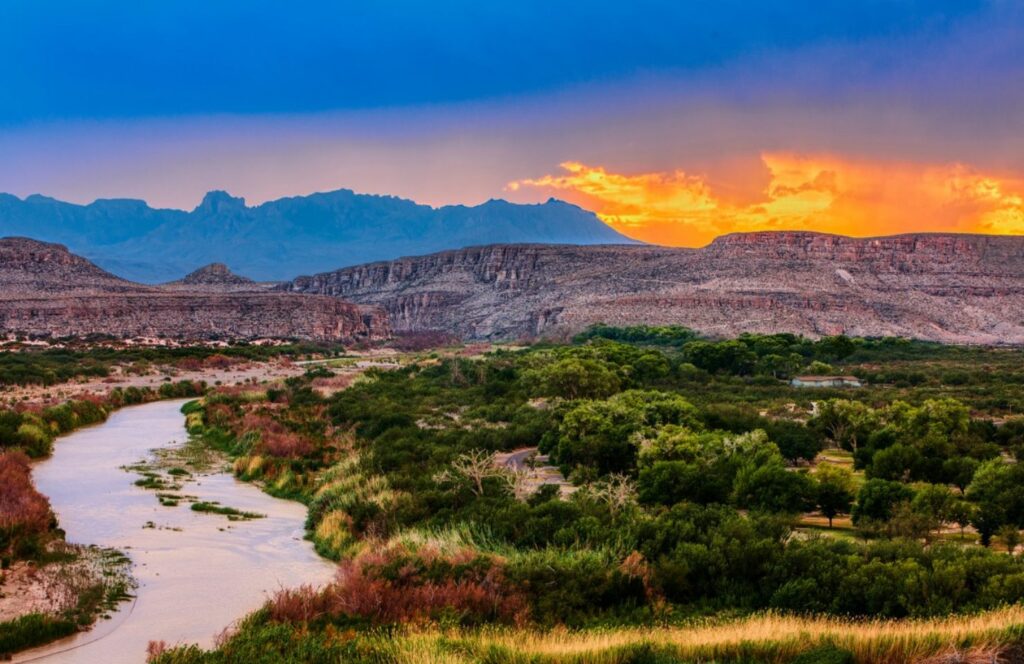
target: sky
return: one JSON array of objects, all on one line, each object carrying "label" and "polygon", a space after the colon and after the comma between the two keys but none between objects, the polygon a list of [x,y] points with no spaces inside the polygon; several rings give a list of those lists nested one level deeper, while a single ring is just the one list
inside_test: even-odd
[{"label": "sky", "polygon": [[341,188],[406,197],[432,205],[480,203],[493,197],[535,203],[552,196],[582,205],[631,238],[667,244],[699,247],[720,234],[739,231],[804,229],[864,236],[923,231],[1024,233],[1024,10],[1019,2],[678,0],[490,2],[454,0],[423,2],[113,1],[3,0],[0,14],[0,190],[22,196],[39,193],[79,203],[110,197],[141,198],[155,206],[192,209],[208,190],[223,189],[254,202]]}]

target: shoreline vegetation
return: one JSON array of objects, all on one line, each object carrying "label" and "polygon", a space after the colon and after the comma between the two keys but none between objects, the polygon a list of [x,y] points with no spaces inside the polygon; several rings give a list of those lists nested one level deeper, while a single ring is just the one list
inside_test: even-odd
[{"label": "shoreline vegetation", "polygon": [[117,408],[160,400],[196,396],[205,392],[206,384],[182,382],[165,384],[157,390],[131,388],[112,391],[107,399],[75,400],[44,408],[0,409],[0,437],[4,442],[0,452],[0,616],[0,658],[28,648],[39,646],[89,628],[120,602],[131,598],[132,584],[130,561],[122,552],[67,543],[46,497],[37,491],[31,479],[31,460],[49,457],[55,439],[86,426],[102,424]]},{"label": "shoreline vegetation", "polygon": [[[170,379],[178,371],[217,371],[249,362],[281,357],[331,356],[340,353],[338,348],[301,345],[214,347],[97,347],[75,342],[72,348],[24,349],[20,352],[0,351],[0,387],[41,386],[37,399],[6,400],[0,391],[0,632],[0,658],[54,641],[88,628],[120,602],[130,598],[133,585],[128,557],[117,551],[67,543],[46,497],[36,490],[31,479],[31,462],[49,456],[55,439],[87,426],[102,424],[116,409],[168,399],[201,397],[210,388],[206,381]],[[155,373],[165,378],[156,386],[108,385],[105,395],[74,393],[80,381]],[[258,518],[262,516],[206,503],[192,508],[223,514],[230,520]],[[48,390],[64,385],[74,397],[63,399]]]}]

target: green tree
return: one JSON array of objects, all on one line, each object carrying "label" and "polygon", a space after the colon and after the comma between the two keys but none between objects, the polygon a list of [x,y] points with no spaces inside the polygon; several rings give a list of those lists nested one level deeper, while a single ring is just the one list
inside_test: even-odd
[{"label": "green tree", "polygon": [[1009,464],[1000,458],[996,458],[984,463],[978,468],[966,493],[968,499],[975,503],[976,509],[972,523],[978,531],[983,545],[988,546],[993,535],[1004,525],[1011,524],[1020,527],[1024,519],[1024,469],[1019,463]]},{"label": "green tree", "polygon": [[733,494],[735,503],[741,508],[786,513],[796,513],[806,510],[814,501],[814,483],[805,472],[792,472],[786,468],[782,456],[777,454],[765,460],[748,460],[739,470],[734,481]]},{"label": "green tree", "polygon": [[[732,494],[735,479],[740,469],[747,465],[755,467],[781,464],[778,449],[761,429],[735,435],[720,431],[696,432],[681,426],[668,425],[659,429],[656,435],[642,438],[639,456],[639,491],[642,502],[671,505],[681,501],[691,501],[704,504],[727,502]],[[760,509],[774,509],[763,504]],[[759,477],[757,481],[766,481],[767,477]]]},{"label": "green tree", "polygon": [[756,368],[756,373],[763,375],[768,375],[777,378],[788,378],[797,373],[802,365],[803,359],[800,355],[793,353],[786,355],[772,353],[763,356],[757,361]]},{"label": "green tree", "polygon": [[764,429],[770,438],[778,447],[783,456],[790,461],[802,460],[812,461],[822,449],[821,438],[805,425],[799,422],[786,420],[770,420],[766,418],[761,418],[757,426]]},{"label": "green tree", "polygon": [[957,524],[960,530],[961,539],[963,539],[966,526],[970,524],[974,516],[975,508],[972,504],[962,497],[958,497],[951,505],[949,511],[949,518],[950,522]]},{"label": "green tree", "polygon": [[864,444],[877,425],[878,417],[875,411],[861,402],[842,399],[832,399],[819,404],[818,413],[809,423],[810,427],[828,440],[832,441],[836,446],[856,453],[860,445]]},{"label": "green tree", "polygon": [[694,429],[701,427],[696,408],[679,395],[661,392],[629,390],[602,401],[584,401],[566,412],[559,427],[557,441],[552,459],[568,469],[580,466],[593,468],[600,475],[611,473],[632,473],[635,467],[639,442],[642,433],[664,425],[675,424]]},{"label": "green tree", "polygon": [[925,484],[916,488],[915,496],[911,502],[912,511],[926,520],[929,532],[941,529],[945,524],[954,520],[954,512],[957,499],[947,486],[936,484]]},{"label": "green tree", "polygon": [[685,347],[684,356],[692,364],[711,373],[727,373],[737,375],[748,375],[753,373],[757,360],[757,355],[743,343],[737,340],[716,342],[696,341],[690,343]]},{"label": "green tree", "polygon": [[836,370],[831,365],[821,361],[815,360],[808,365],[806,369],[806,373],[813,375],[832,375]]},{"label": "green tree", "polygon": [[814,473],[815,485],[815,499],[819,510],[828,520],[831,529],[836,515],[848,513],[854,497],[853,492],[853,475],[849,469],[831,464],[821,464]]},{"label": "green tree", "polygon": [[574,357],[568,357],[539,368],[524,373],[524,380],[534,393],[544,396],[561,397],[569,399],[590,398],[605,398],[619,391],[621,384],[619,376],[605,363],[594,359]]},{"label": "green tree", "polygon": [[867,475],[872,478],[907,482],[916,476],[916,472],[922,460],[922,453],[914,447],[900,443],[899,443],[878,451],[873,455],[871,463],[867,470]]},{"label": "green tree", "polygon": [[870,479],[862,485],[851,513],[854,525],[859,525],[866,521],[883,522],[887,521],[892,517],[897,506],[901,503],[910,501],[913,497],[914,493],[910,487],[899,482],[877,479]]},{"label": "green tree", "polygon": [[947,482],[958,488],[962,495],[965,494],[967,486],[970,484],[980,464],[979,460],[969,457],[959,455],[949,458],[943,462],[943,472]]},{"label": "green tree", "polygon": [[1003,542],[1007,549],[1008,554],[1014,555],[1017,547],[1019,545],[1021,537],[1020,531],[1016,525],[1010,524],[1006,524],[998,529],[998,535]]},{"label": "green tree", "polygon": [[814,352],[816,357],[826,361],[840,361],[852,355],[857,349],[856,342],[845,335],[839,335],[824,337],[814,344]]}]

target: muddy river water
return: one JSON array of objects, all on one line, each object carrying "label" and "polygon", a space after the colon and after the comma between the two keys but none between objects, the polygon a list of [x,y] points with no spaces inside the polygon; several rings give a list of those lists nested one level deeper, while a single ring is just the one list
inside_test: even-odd
[{"label": "muddy river water", "polygon": [[162,506],[153,492],[133,485],[138,476],[121,468],[147,458],[154,448],[185,441],[184,416],[179,412],[184,401],[165,401],[119,410],[106,423],[67,435],[56,442],[52,457],[38,464],[33,471],[38,489],[48,496],[69,541],[117,548],[130,556],[138,586],[135,599],[122,604],[109,620],[100,620],[92,630],[14,657],[16,662],[144,663],[149,641],[211,645],[217,634],[263,603],[278,588],[327,582],[333,574],[334,566],[318,556],[303,537],[304,505],[276,499],[226,473],[204,475],[185,485],[182,492],[229,507],[264,514],[266,518],[232,522],[221,514],[193,512],[186,500],[173,507]]}]

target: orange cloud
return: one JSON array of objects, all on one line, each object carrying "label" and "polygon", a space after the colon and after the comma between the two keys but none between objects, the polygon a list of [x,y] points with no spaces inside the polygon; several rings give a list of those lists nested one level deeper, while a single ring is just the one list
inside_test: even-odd
[{"label": "orange cloud", "polygon": [[769,179],[760,201],[737,203],[713,190],[705,177],[680,171],[624,175],[572,161],[560,164],[565,173],[510,182],[508,188],[514,191],[527,186],[545,190],[595,211],[601,219],[630,237],[665,245],[700,246],[725,233],[761,230],[811,230],[857,236],[933,231],[1015,234],[1024,233],[1024,179],[985,174],[962,164],[937,165],[912,163],[855,161],[833,156],[766,153],[760,157]]}]

